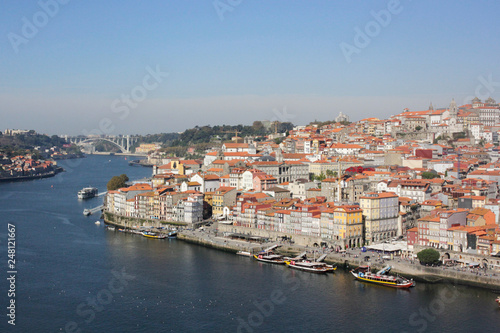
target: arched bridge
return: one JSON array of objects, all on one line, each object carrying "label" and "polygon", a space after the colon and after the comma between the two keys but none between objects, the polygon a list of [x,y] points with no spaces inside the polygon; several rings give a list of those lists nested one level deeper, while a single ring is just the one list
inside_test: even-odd
[{"label": "arched bridge", "polygon": [[104,137],[104,136],[100,137],[96,136],[97,137],[77,137],[67,138],[70,142],[78,145],[82,146],[86,144],[91,144],[100,141],[105,141],[110,143],[117,147],[124,153],[130,153],[130,148],[133,143],[137,141],[137,137],[132,137],[129,135],[125,136],[108,136]]}]

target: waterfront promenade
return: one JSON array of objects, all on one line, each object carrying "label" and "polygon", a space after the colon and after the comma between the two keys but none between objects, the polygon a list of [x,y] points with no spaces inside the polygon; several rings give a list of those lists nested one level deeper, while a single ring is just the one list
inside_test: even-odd
[{"label": "waterfront promenade", "polygon": [[229,239],[219,234],[214,226],[204,228],[204,230],[184,230],[179,234],[178,238],[184,241],[231,252],[247,251],[253,254],[276,244],[280,245],[276,252],[289,256],[297,255],[305,251],[310,259],[328,253],[324,261],[331,264],[336,264],[347,269],[369,264],[374,269],[378,270],[388,265],[392,266],[392,272],[422,282],[435,283],[439,282],[472,286],[496,290],[500,290],[500,275],[490,270],[453,267],[431,267],[420,265],[418,260],[396,257],[390,260],[382,259],[383,255],[375,252],[363,252],[359,249],[351,249],[341,253],[328,249],[315,248],[282,242],[259,243]]},{"label": "waterfront promenade", "polygon": [[[234,253],[241,251],[246,251],[254,254],[276,244],[280,246],[276,252],[292,257],[305,251],[310,259],[328,253],[325,262],[347,268],[356,267],[369,264],[373,269],[378,270],[388,265],[392,266],[392,272],[419,281],[432,283],[441,282],[466,285],[496,290],[500,290],[500,275],[490,270],[478,269],[468,269],[456,267],[430,267],[420,265],[418,261],[406,258],[396,257],[390,260],[384,259],[382,254],[374,252],[363,252],[359,249],[349,249],[344,252],[338,252],[328,249],[298,245],[288,242],[272,242],[262,243],[231,239],[219,232],[216,223],[212,226],[191,230],[180,224],[175,225],[179,230],[178,238],[183,241],[211,248]],[[122,217],[116,219],[116,217],[105,213],[105,222],[124,228],[135,228],[138,220]],[[158,225],[150,225],[157,228],[166,226],[156,221]],[[159,228],[157,232],[163,232]]]}]

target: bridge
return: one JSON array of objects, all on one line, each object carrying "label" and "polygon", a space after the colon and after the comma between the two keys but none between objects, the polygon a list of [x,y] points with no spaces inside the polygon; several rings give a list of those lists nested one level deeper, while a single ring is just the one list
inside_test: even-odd
[{"label": "bridge", "polygon": [[[123,153],[131,153],[131,147],[138,139],[138,137],[128,135],[124,136],[120,135],[121,136],[104,136],[94,135],[92,136],[84,136],[68,137],[70,136],[65,137],[68,142],[84,147],[87,147],[96,143],[96,142],[103,141],[108,142],[119,148]],[[95,152],[92,149],[91,152]]]}]

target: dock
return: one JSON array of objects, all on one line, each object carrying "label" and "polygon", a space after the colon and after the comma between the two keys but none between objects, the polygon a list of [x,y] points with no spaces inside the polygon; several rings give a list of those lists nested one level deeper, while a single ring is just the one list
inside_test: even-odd
[{"label": "dock", "polygon": [[96,207],[88,209],[84,209],[83,214],[83,215],[88,216],[93,214],[99,211],[102,211],[104,207],[104,205],[101,205]]}]

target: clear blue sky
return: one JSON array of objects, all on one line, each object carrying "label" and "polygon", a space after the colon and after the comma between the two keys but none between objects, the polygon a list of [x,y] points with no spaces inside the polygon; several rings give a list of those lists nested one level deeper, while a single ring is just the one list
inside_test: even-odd
[{"label": "clear blue sky", "polygon": [[[7,128],[33,129],[50,134],[79,134],[99,129],[114,134],[153,133],[179,131],[198,125],[215,124],[251,124],[253,120],[276,119],[302,124],[315,120],[328,120],[343,112],[355,120],[370,116],[385,118],[404,109],[425,110],[432,101],[435,107],[447,107],[453,97],[460,105],[474,95],[483,78],[499,82],[500,26],[498,19],[499,1],[419,1],[401,0],[384,27],[376,22],[371,13],[387,9],[392,1],[295,1],[219,0],[231,9],[221,13],[216,11],[213,1],[121,1],[71,0],[54,10],[53,17],[43,13],[38,1],[4,0],[0,17],[0,130]],[[373,28],[369,44],[358,47],[347,62],[340,46],[344,42],[355,47],[356,26],[362,30]],[[170,73],[158,83],[148,77],[148,68]],[[133,91],[137,99],[127,106],[122,98]],[[500,83],[494,85],[490,96],[500,100]],[[39,24],[35,34],[25,26]],[[479,91],[486,95],[490,94],[484,85]],[[143,89],[145,77],[150,90]],[[49,4],[58,0],[40,0]]]}]

